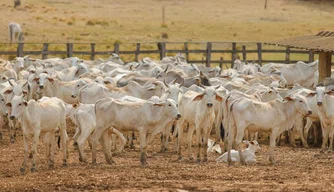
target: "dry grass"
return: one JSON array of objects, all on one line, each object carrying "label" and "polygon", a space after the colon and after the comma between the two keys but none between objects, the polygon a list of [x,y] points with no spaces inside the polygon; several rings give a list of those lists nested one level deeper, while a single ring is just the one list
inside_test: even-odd
[{"label": "dry grass", "polygon": [[[0,4],[0,25],[3,29],[0,33],[0,42],[8,42],[7,26],[10,21],[15,21],[22,24],[23,30],[30,35],[25,36],[25,42],[100,42],[112,44],[116,42],[178,41],[263,41],[317,32],[321,30],[334,30],[334,9],[327,4],[323,4],[293,0],[269,0],[267,10],[264,10],[264,1],[254,0],[237,0],[233,1],[227,0],[182,0],[143,0],[139,1],[91,0],[23,0],[23,5],[16,9],[12,8],[12,0],[2,0]],[[162,5],[166,7],[166,23],[162,24]],[[162,34],[167,34],[168,39]]]}]

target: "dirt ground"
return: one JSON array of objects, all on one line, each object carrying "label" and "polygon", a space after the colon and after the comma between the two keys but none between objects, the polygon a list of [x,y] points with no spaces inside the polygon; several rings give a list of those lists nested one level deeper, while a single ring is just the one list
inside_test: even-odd
[{"label": "dirt ground", "polygon": [[[89,164],[79,163],[78,154],[74,149],[72,139],[70,142],[68,167],[62,167],[62,151],[57,151],[54,169],[48,168],[45,146],[40,141],[37,158],[37,172],[31,173],[27,170],[25,175],[21,175],[19,171],[23,158],[23,143],[22,136],[18,136],[14,144],[9,143],[8,131],[5,131],[5,137],[0,143],[0,191],[180,191],[296,191],[330,191],[334,184],[334,157],[332,153],[319,153],[319,149],[314,148],[308,149],[298,147],[294,150],[288,146],[277,147],[276,152],[277,165],[268,164],[269,150],[268,145],[262,145],[257,155],[257,164],[243,166],[237,163],[231,166],[223,163],[216,163],[215,159],[220,155],[216,154],[209,154],[209,162],[197,164],[186,157],[181,162],[177,161],[177,156],[171,152],[163,153],[153,153],[151,144],[147,167],[142,167],[139,162],[139,153],[138,142],[134,150],[127,148],[125,153],[114,155],[115,165],[109,165],[105,163],[101,147],[98,151],[98,165],[91,165],[91,151],[86,145],[86,153],[89,160]],[[154,142],[154,152],[159,149],[159,139],[157,136]]]}]

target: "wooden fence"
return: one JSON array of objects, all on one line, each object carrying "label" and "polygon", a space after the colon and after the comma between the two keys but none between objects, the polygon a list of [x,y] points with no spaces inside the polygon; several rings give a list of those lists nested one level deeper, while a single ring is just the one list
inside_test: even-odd
[{"label": "wooden fence", "polygon": [[[160,59],[164,57],[169,53],[181,53],[185,54],[187,61],[191,63],[205,63],[207,67],[213,64],[218,64],[221,66],[224,64],[233,64],[234,60],[239,56],[241,60],[250,62],[255,61],[261,65],[268,62],[291,63],[299,61],[297,60],[290,60],[290,54],[304,54],[304,61],[309,62],[314,61],[315,53],[311,51],[299,50],[288,48],[279,48],[272,46],[271,50],[263,48],[264,44],[259,42],[186,42],[182,43],[178,42],[147,42],[157,47],[153,50],[146,50],[142,48],[142,44],[148,44],[146,43],[131,43],[135,45],[135,50],[124,50],[120,48],[128,43],[114,43],[112,48],[101,51],[96,49],[96,45],[102,44],[90,43],[66,43],[66,51],[52,50],[48,49],[50,45],[54,45],[54,43],[43,43],[42,50],[34,51],[24,49],[25,45],[34,44],[38,43],[18,43],[17,46],[16,51],[1,51],[0,47],[0,55],[13,55],[17,56],[32,55],[41,55],[42,59],[46,59],[50,55],[65,55],[68,57],[88,55],[92,61],[96,58],[96,55],[109,55],[112,53],[116,53],[120,55],[134,55],[134,60],[138,62],[139,55],[152,54],[158,54]],[[286,55],[284,59],[276,60],[267,60],[263,58],[263,53],[282,54]],[[90,49],[89,51],[75,50],[73,46],[79,44],[89,45]],[[191,60],[188,54],[201,54],[204,58],[201,60]],[[183,48],[177,49],[169,49],[165,48],[170,44],[181,44]],[[202,49],[190,49],[188,45],[193,44],[201,45]],[[219,44],[228,47],[224,49],[214,49],[212,45]],[[212,54],[224,54],[224,57],[219,57],[219,59],[212,59]],[[253,54],[256,58],[251,59],[247,58],[249,54]],[[247,49],[247,46],[252,47],[251,49]],[[13,46],[13,44],[9,44],[7,45]]]}]

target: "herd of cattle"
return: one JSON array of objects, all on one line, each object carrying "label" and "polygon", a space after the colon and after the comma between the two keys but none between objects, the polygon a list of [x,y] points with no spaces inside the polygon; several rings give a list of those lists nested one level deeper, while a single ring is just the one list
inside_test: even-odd
[{"label": "herd of cattle", "polygon": [[[238,158],[242,164],[248,163],[240,149],[243,140],[256,140],[260,131],[270,132],[270,161],[274,163],[274,149],[277,137],[284,131],[298,132],[304,146],[308,147],[306,138],[313,122],[321,120],[323,139],[322,150],[333,150],[334,118],[334,88],[318,83],[318,61],[310,63],[299,62],[291,64],[268,63],[262,67],[253,63],[244,63],[237,59],[232,68],[221,69],[220,67],[211,68],[187,63],[182,53],[172,57],[165,57],[159,62],[146,57],[138,62],[124,63],[117,54],[112,54],[107,60],[99,59],[91,62],[74,57],[64,59],[56,58],[42,60],[26,57],[18,57],[11,61],[1,60],[0,67],[1,127],[8,124],[11,142],[15,142],[16,129],[22,127],[24,146],[24,160],[20,171],[24,173],[27,166],[28,156],[32,157],[31,171],[36,171],[36,156],[38,143],[41,133],[45,133],[44,140],[47,146],[49,166],[54,166],[54,155],[57,144],[56,134],[59,133],[60,147],[63,151],[63,165],[67,164],[68,138],[66,128],[66,118],[70,118],[76,126],[76,132],[73,138],[78,148],[80,161],[86,162],[84,147],[87,140],[92,148],[92,162],[96,163],[96,146],[101,143],[107,163],[113,163],[111,150],[116,148],[117,137],[120,144],[118,151],[123,151],[125,144],[133,145],[133,132],[139,132],[140,160],[144,166],[147,162],[147,146],[156,134],[161,133],[161,152],[166,152],[171,138],[179,159],[182,159],[182,151],[183,133],[187,131],[188,156],[192,158],[191,152],[193,132],[196,131],[197,153],[197,162],[201,162],[201,150],[203,154],[202,161],[207,161],[207,145],[212,134],[215,141],[225,140],[224,145],[228,152],[226,157],[229,162],[233,160],[230,153],[233,146],[239,153]],[[29,149],[29,141],[32,137],[32,149]],[[328,139],[330,144],[328,149]]]}]

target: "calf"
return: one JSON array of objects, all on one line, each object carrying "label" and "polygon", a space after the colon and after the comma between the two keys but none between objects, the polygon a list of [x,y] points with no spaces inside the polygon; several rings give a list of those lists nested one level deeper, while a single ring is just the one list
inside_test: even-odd
[{"label": "calf", "polygon": [[[260,147],[257,141],[254,141],[256,140],[250,142],[246,140],[244,141],[242,141],[246,144],[248,144],[248,148],[242,150],[242,153],[245,158],[245,161],[248,163],[255,163],[256,161],[256,159],[255,152],[260,149]],[[240,162],[240,159],[239,152],[235,150],[231,150],[231,160],[234,162]],[[215,160],[218,162],[228,162],[228,152],[226,152]]]},{"label": "calf", "polygon": [[64,149],[63,165],[65,166],[67,163],[67,135],[66,131],[65,110],[65,106],[62,100],[56,98],[52,98],[45,101],[36,102],[35,100],[25,101],[22,96],[14,96],[13,100],[5,105],[12,108],[10,115],[10,119],[18,118],[21,123],[23,132],[24,146],[24,160],[20,170],[22,174],[26,170],[29,148],[28,136],[33,135],[32,154],[32,165],[31,170],[32,172],[36,171],[36,159],[37,149],[39,138],[41,132],[45,132],[50,133],[51,137],[51,144],[52,149],[48,155],[49,159],[49,166],[53,168],[54,162],[54,152],[55,146],[54,133],[58,126],[60,128],[62,140],[62,145]]}]

